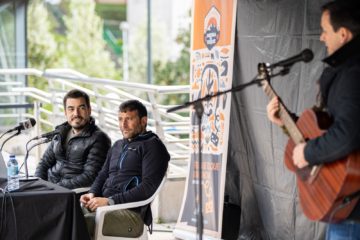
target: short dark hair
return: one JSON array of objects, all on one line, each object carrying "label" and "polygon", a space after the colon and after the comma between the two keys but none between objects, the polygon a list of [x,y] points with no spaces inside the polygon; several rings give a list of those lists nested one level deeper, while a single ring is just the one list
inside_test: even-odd
[{"label": "short dark hair", "polygon": [[147,110],[146,108],[140,101],[136,100],[128,100],[120,104],[119,108],[119,112],[121,112],[132,111],[137,110],[139,118],[146,117],[147,115]]},{"label": "short dark hair", "polygon": [[360,0],[338,0],[336,1],[332,1],[322,6],[322,12],[328,11],[330,16],[330,22],[335,32],[341,27],[347,28],[351,33],[355,36],[359,35],[360,31]]},{"label": "short dark hair", "polygon": [[74,90],[71,90],[64,96],[63,100],[64,110],[66,107],[66,102],[68,98],[84,98],[87,106],[89,109],[90,105],[90,99],[88,95],[88,94],[83,91],[76,89],[72,89]]}]

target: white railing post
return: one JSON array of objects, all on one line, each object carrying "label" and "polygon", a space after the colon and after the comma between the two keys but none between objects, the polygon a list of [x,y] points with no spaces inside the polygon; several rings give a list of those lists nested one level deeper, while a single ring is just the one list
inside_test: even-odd
[{"label": "white railing post", "polygon": [[[40,113],[41,103],[37,101],[34,101],[34,119],[35,119],[37,124],[35,126],[35,135],[38,136],[41,134],[41,117]],[[36,148],[35,157],[36,165],[37,165],[41,157],[42,151],[41,147],[40,146]]]},{"label": "white railing post", "polygon": [[152,112],[154,120],[156,132],[159,137],[164,141],[166,141],[164,131],[164,127],[163,129],[161,117],[158,110],[158,106],[156,100],[156,99],[153,93],[149,92],[148,93],[148,97],[150,101],[152,109]]}]

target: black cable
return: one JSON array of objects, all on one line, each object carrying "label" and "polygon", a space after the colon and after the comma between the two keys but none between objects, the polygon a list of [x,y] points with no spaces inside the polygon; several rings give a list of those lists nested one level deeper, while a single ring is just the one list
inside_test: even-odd
[{"label": "black cable", "polygon": [[6,199],[5,190],[1,188],[1,191],[4,195],[1,206],[1,210],[0,223],[0,238],[1,236],[2,231],[3,227],[3,224],[7,223],[6,222],[6,211],[5,213],[6,207]]},{"label": "black cable", "polygon": [[26,162],[29,155],[29,152],[35,147],[41,144],[47,143],[51,141],[51,139],[46,139],[42,141],[38,142],[34,144],[28,149],[28,144],[33,140],[35,139],[30,139],[26,144],[26,154],[24,158],[24,161],[21,165],[19,169],[19,173],[21,169],[24,166],[25,162],[25,160]]},{"label": "black cable", "polygon": [[25,159],[27,159],[29,150],[28,149],[28,144],[34,139],[30,139],[26,144],[26,154],[24,160],[24,161],[19,168],[19,174],[20,172],[20,171],[23,166],[25,162]]},{"label": "black cable", "polygon": [[19,169],[19,173],[24,164],[27,159],[29,152],[32,148],[29,150],[28,149],[28,144],[34,139],[30,139],[26,144],[26,154],[24,158],[24,160]]},{"label": "black cable", "polygon": [[4,145],[7,141],[16,136],[20,134],[21,131],[19,129],[17,132],[9,137],[3,142],[1,146],[0,151],[2,151]]},{"label": "black cable", "polygon": [[[8,184],[2,191],[4,194],[4,198],[2,204],[2,214],[1,219],[0,230],[2,230],[5,225],[3,225],[7,223],[7,208],[6,210],[7,203],[6,198],[9,197],[11,205],[11,209],[13,214],[14,222],[14,226],[15,240],[19,239],[17,237],[18,232],[17,231],[17,223],[16,219],[15,208],[14,204],[13,199],[10,192],[8,190]],[[0,231],[0,237],[2,232],[2,231]]]},{"label": "black cable", "polygon": [[6,134],[11,132],[11,130],[9,130],[5,132],[0,136],[0,139]]}]

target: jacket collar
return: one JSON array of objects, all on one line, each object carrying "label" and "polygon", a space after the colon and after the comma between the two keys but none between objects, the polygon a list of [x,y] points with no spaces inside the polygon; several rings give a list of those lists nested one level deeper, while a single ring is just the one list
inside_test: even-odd
[{"label": "jacket collar", "polygon": [[326,63],[332,67],[336,67],[342,64],[348,60],[355,57],[359,57],[360,55],[360,35],[358,35],[349,42],[340,48],[331,55],[324,59],[322,61]]},{"label": "jacket collar", "polygon": [[140,134],[136,136],[130,140],[128,139],[124,139],[124,140],[126,143],[133,142],[137,141],[146,140],[154,136],[159,137],[156,134],[151,131],[147,131],[145,132]]}]

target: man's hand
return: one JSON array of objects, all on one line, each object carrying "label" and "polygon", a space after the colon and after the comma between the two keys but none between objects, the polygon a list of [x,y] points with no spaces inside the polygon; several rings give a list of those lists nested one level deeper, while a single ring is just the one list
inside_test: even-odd
[{"label": "man's hand", "polygon": [[281,127],[284,125],[284,124],[280,118],[278,116],[278,112],[280,108],[279,109],[280,103],[278,97],[273,97],[267,106],[267,115],[270,121]]},{"label": "man's hand", "polygon": [[85,205],[84,203],[84,207],[88,208],[90,211],[94,211],[99,207],[103,206],[107,206],[109,202],[108,199],[109,198],[99,197],[95,197],[91,198]]},{"label": "man's hand", "polygon": [[81,195],[80,200],[80,202],[85,206],[93,197],[94,199],[94,194],[92,193],[86,193],[88,194]]},{"label": "man's hand", "polygon": [[309,164],[306,160],[304,155],[304,151],[306,144],[307,143],[301,143],[297,145],[296,145],[294,149],[293,150],[293,157],[292,155],[294,165],[300,169],[305,167],[309,165]]}]

